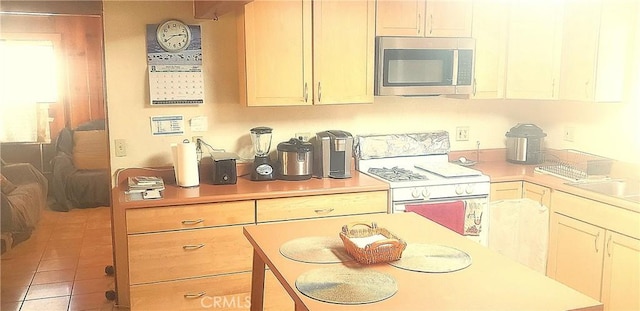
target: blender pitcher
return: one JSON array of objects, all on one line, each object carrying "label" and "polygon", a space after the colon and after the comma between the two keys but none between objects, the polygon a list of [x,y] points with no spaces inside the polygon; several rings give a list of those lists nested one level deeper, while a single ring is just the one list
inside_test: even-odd
[{"label": "blender pitcher", "polygon": [[268,127],[255,127],[250,130],[252,142],[254,146],[255,155],[251,173],[251,180],[255,181],[272,180],[274,179],[274,172],[273,166],[270,162],[268,155],[269,154],[272,136],[272,129]]}]

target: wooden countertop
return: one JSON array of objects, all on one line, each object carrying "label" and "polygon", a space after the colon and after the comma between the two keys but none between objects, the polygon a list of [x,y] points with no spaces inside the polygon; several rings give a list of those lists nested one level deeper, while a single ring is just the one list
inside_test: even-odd
[{"label": "wooden countertop", "polygon": [[[401,310],[405,311],[418,310],[603,310],[601,303],[566,286],[486,248],[414,213],[397,213],[347,217],[306,221],[293,221],[282,223],[245,226],[245,235],[253,245],[257,254],[268,265],[290,295],[299,306],[305,306],[300,310]],[[386,228],[409,243],[422,243],[443,245],[453,247],[468,253],[472,259],[472,265],[464,269],[449,273],[423,273],[404,270],[385,264],[369,265],[365,267],[391,275],[398,283],[398,292],[390,298],[376,303],[359,305],[342,305],[325,303],[303,296],[295,287],[296,278],[304,272],[314,268],[327,267],[328,264],[313,264],[294,261],[281,255],[279,249],[282,244],[295,238],[314,236],[337,236],[342,226],[353,221],[376,222],[378,226]]]},{"label": "wooden countertop", "polygon": [[[172,169],[142,169],[136,168],[121,170],[118,175],[119,186],[113,189],[113,200],[123,209],[133,208],[167,206],[188,204],[207,203],[276,198],[347,193],[373,191],[385,191],[389,189],[388,184],[353,170],[352,177],[344,179],[322,178],[324,179],[314,178],[302,181],[285,181],[281,180],[265,181],[251,181],[248,176],[239,177],[236,184],[228,185],[214,185],[203,180],[198,187],[184,188],[177,186],[174,179]],[[165,188],[162,199],[154,200],[129,201],[125,192],[127,188],[125,181],[127,176],[135,176],[138,175],[158,175],[163,176],[165,183]]]}]

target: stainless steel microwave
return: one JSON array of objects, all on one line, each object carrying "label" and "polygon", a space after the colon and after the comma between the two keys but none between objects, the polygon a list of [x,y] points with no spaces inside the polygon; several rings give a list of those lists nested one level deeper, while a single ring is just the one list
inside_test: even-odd
[{"label": "stainless steel microwave", "polygon": [[471,94],[473,90],[475,47],[475,40],[471,38],[431,38],[409,37],[376,37],[376,64],[375,95],[394,95],[409,96],[455,94]]}]

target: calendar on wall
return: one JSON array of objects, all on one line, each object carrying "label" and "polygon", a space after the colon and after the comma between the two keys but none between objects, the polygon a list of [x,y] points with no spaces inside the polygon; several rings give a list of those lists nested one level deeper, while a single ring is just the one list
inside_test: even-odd
[{"label": "calendar on wall", "polygon": [[204,103],[204,92],[202,70],[201,66],[191,65],[151,65],[149,68],[149,86],[151,105],[196,105]]},{"label": "calendar on wall", "polygon": [[[170,20],[158,25],[153,24],[147,25],[147,59],[148,67],[149,99],[151,105],[199,105],[204,103],[204,82],[202,68],[201,31],[199,25],[185,25],[175,20]],[[169,47],[178,45],[178,49],[170,49]]]}]

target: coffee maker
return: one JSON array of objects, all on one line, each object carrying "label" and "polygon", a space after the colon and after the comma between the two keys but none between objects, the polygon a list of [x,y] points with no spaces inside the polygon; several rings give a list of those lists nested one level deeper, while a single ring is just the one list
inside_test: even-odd
[{"label": "coffee maker", "polygon": [[333,178],[351,178],[351,170],[353,143],[353,136],[348,132],[340,130],[326,130],[328,131],[318,132],[312,140],[313,145],[314,169],[314,176],[322,178],[328,177]]}]

